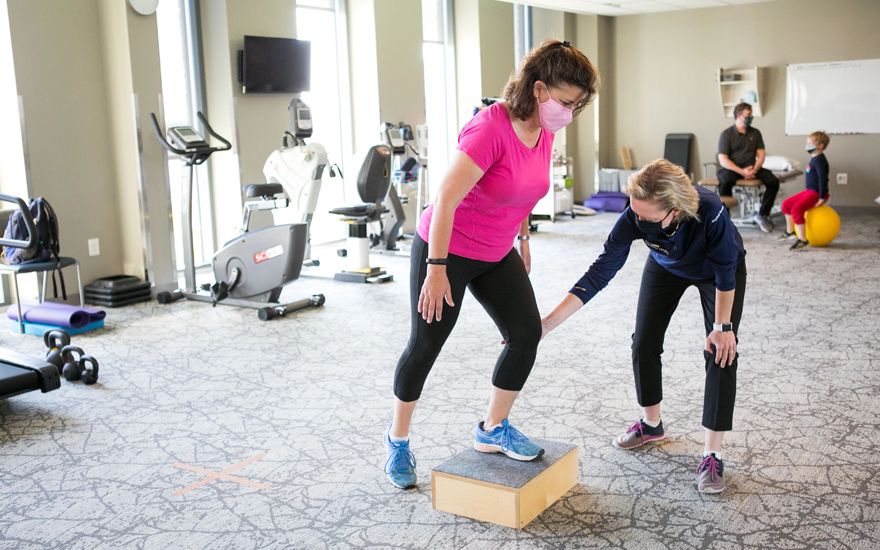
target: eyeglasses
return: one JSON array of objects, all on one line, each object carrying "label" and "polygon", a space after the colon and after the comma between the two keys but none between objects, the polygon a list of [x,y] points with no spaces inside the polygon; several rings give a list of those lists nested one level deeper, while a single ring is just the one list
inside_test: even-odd
[{"label": "eyeglasses", "polygon": [[639,214],[638,217],[640,220],[652,223],[661,223],[666,220],[671,213],[673,212],[674,208],[673,208],[662,218],[659,220],[653,221],[647,220],[641,216]]}]

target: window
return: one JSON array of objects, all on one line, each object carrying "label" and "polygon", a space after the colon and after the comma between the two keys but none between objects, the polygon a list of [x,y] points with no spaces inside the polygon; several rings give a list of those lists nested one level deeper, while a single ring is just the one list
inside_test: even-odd
[{"label": "window", "polygon": [[[455,116],[454,56],[450,0],[422,0],[423,50],[426,116],[429,140],[428,151],[429,178],[438,184],[449,163],[449,155],[455,144],[457,136],[457,123]],[[437,185],[429,184],[430,200],[436,192]]]},{"label": "window", "polygon": [[[30,195],[27,169],[24,162],[25,155],[20,116],[19,98],[17,90],[11,38],[6,0],[0,0],[0,188],[5,193],[25,197]],[[0,203],[0,208],[5,209],[15,207],[8,203]]]},{"label": "window", "polygon": [[[205,113],[199,50],[200,46],[197,33],[196,0],[165,0],[159,4],[157,12],[164,115],[166,128],[176,126],[192,126],[206,138],[206,132],[195,119],[198,111]],[[214,251],[213,221],[209,166],[205,164],[195,168],[193,176],[192,216],[195,266],[209,265]],[[183,237],[189,228],[183,227],[181,212],[181,196],[188,170],[181,158],[170,156],[168,165],[177,267],[181,270],[184,264]]]},{"label": "window", "polygon": [[[310,91],[301,94],[302,100],[311,108],[314,127],[311,142],[320,143],[326,149],[329,164],[342,166],[344,157],[350,154],[344,145],[343,134],[343,105],[345,101],[341,92],[339,74],[341,69],[338,43],[336,14],[333,0],[298,0],[296,12],[297,39],[311,41],[311,66]],[[311,244],[320,244],[342,239],[346,236],[345,225],[339,222],[338,217],[327,214],[329,210],[341,206],[345,201],[342,178],[329,178],[329,169],[324,174],[316,210],[311,226]],[[346,177],[353,178],[357,174],[345,172]]]}]

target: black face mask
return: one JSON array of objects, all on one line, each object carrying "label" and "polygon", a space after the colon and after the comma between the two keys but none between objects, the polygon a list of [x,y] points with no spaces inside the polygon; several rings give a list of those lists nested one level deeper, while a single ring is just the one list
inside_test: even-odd
[{"label": "black face mask", "polygon": [[750,127],[752,123],[754,117],[752,116],[745,116],[744,118],[743,116],[743,121],[745,125],[745,126]]},{"label": "black face mask", "polygon": [[636,223],[639,229],[648,234],[657,234],[666,230],[670,225],[664,226],[662,224],[674,209],[671,209],[660,221],[652,222],[641,220],[636,216]]}]

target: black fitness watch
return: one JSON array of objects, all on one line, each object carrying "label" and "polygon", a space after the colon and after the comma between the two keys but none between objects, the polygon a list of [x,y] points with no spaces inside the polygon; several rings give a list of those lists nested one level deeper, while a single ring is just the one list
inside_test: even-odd
[{"label": "black fitness watch", "polygon": [[715,331],[726,332],[731,332],[732,330],[732,323],[724,323],[720,324],[713,324],[713,328]]}]

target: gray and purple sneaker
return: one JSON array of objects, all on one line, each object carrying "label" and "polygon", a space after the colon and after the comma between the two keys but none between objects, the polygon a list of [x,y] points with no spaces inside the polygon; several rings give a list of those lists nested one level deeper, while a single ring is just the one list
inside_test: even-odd
[{"label": "gray and purple sneaker", "polygon": [[662,422],[655,428],[645,424],[643,420],[639,420],[631,425],[624,434],[618,437],[612,441],[612,445],[621,449],[628,450],[636,448],[650,442],[661,440],[666,437]]},{"label": "gray and purple sneaker", "polygon": [[723,473],[724,468],[722,460],[713,453],[710,453],[704,457],[697,471],[697,482],[698,490],[702,493],[712,494],[719,493],[725,489],[726,485]]}]

